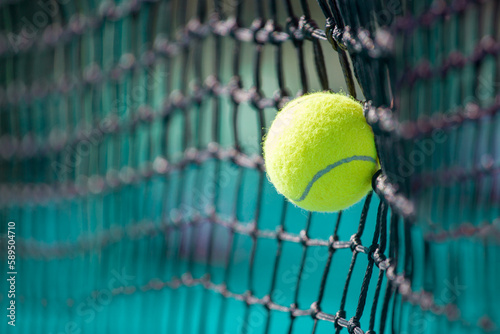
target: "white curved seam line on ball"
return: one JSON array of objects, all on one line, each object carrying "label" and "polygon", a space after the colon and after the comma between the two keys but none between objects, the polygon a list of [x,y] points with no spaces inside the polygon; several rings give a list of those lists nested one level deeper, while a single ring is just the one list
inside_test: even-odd
[{"label": "white curved seam line on ball", "polygon": [[307,196],[315,182],[324,175],[333,169],[346,163],[354,161],[365,161],[372,162],[376,164],[376,160],[372,157],[368,156],[359,156],[355,155],[338,161],[334,163],[329,165],[323,169],[317,172],[312,179],[308,184],[302,195],[299,199],[295,199],[292,201],[298,202],[303,201]]}]

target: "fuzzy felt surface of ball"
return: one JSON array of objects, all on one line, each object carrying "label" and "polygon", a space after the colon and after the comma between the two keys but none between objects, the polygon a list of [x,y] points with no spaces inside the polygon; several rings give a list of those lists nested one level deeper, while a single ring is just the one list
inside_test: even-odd
[{"label": "fuzzy felt surface of ball", "polygon": [[306,210],[324,212],[334,212],[348,208],[363,198],[371,188],[371,180],[373,175],[379,168],[373,133],[371,128],[366,122],[361,104],[352,98],[342,94],[323,92],[318,92],[299,97],[289,102],[277,115],[264,139],[263,150],[266,169],[269,179],[278,191],[296,205]]}]

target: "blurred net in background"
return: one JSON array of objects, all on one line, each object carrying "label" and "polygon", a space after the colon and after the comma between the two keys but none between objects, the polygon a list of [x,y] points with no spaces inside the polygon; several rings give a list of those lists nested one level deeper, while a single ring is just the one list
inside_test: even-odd
[{"label": "blurred net in background", "polygon": [[[499,333],[498,240],[498,183],[499,35],[500,1],[240,1],[23,1],[0,1],[0,122],[1,232],[6,233],[8,220],[16,222],[17,276],[16,287],[17,331],[24,333],[160,333],[363,333]],[[260,143],[277,110],[290,99],[306,92],[328,89],[346,91],[364,101],[367,119],[375,131],[382,171],[374,176],[375,193],[343,213],[313,214],[294,207],[277,194],[265,175]],[[8,303],[6,280],[2,279],[0,298],[2,307]],[[13,331],[3,320],[2,329]]]}]

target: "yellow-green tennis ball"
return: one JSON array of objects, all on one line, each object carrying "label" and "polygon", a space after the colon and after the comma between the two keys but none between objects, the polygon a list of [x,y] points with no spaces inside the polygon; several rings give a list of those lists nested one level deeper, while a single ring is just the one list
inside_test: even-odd
[{"label": "yellow-green tennis ball", "polygon": [[344,209],[354,204],[363,198],[371,188],[371,178],[378,169],[378,162],[372,129],[366,122],[361,104],[350,97],[340,94],[319,92],[302,96],[288,103],[278,114],[272,124],[264,140],[263,148],[266,170],[270,180],[278,191],[299,207],[310,211],[332,212]]}]

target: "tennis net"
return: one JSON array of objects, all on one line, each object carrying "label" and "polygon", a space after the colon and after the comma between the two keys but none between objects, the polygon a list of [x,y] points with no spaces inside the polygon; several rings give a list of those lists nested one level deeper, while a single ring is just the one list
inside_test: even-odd
[{"label": "tennis net", "polygon": [[[500,62],[500,2],[463,0],[436,1],[272,0],[267,1],[217,0],[42,1],[0,0],[0,174],[1,232],[7,234],[9,220],[16,223],[16,281],[17,329],[26,333],[104,333],[123,332],[212,333],[499,333],[499,219],[498,145]],[[304,212],[281,198],[266,178],[260,143],[276,112],[289,100],[304,93],[319,90],[343,90],[364,102],[365,115],[374,132],[382,170],[373,176],[373,191],[360,203],[343,212],[328,214]],[[3,279],[0,294],[2,305],[10,303],[8,284]],[[2,250],[7,250],[8,237],[2,239]],[[0,327],[13,330],[5,320]]]}]

